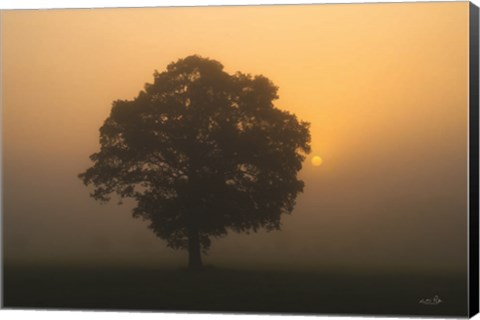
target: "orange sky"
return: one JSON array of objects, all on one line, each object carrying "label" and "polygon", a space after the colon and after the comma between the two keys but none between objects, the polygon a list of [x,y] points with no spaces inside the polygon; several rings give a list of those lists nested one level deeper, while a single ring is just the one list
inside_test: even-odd
[{"label": "orange sky", "polygon": [[[225,263],[238,263],[232,251],[258,249],[257,259],[286,264],[293,255],[317,264],[404,265],[411,267],[437,266],[457,269],[466,266],[467,119],[468,71],[468,2],[440,3],[412,3],[189,8],[2,11],[4,199],[6,231],[6,254],[16,259],[65,258],[61,241],[66,241],[77,255],[93,256],[90,248],[99,242],[109,244],[102,247],[116,258],[127,252],[144,258],[156,251],[175,256],[140,223],[129,218],[129,207],[101,206],[88,198],[88,192],[75,176],[89,166],[88,156],[98,149],[98,129],[108,115],[113,99],[132,99],[152,78],[153,70],[163,70],[168,63],[191,54],[197,54],[221,61],[229,73],[237,71],[268,76],[280,89],[277,106],[295,113],[301,119],[311,122],[312,154],[322,156],[323,164],[314,168],[308,159],[301,174],[307,186],[293,214],[285,219],[283,232],[250,236],[231,236],[213,243],[211,260],[227,257]],[[134,240],[118,240],[127,232]],[[78,225],[87,227],[73,237]],[[329,259],[311,259],[315,254]]]}]

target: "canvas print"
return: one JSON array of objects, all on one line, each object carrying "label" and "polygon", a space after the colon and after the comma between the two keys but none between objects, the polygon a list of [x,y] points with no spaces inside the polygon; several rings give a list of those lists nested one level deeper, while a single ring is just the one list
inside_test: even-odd
[{"label": "canvas print", "polygon": [[2,92],[3,308],[64,309],[356,315],[467,316],[472,310],[469,264],[469,218],[475,198],[468,162],[479,163],[468,143],[476,136],[469,130],[479,122],[471,118],[476,79],[478,96],[478,72],[471,68],[479,49],[470,27],[478,21],[478,9],[468,2],[181,7],[108,9],[5,10],[1,12]]}]

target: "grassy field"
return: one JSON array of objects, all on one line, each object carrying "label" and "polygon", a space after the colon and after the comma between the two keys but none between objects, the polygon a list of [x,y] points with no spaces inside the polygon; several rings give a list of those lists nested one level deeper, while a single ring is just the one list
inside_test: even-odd
[{"label": "grassy field", "polygon": [[[89,267],[36,267],[6,266],[4,270],[4,308],[88,309],[107,310],[206,311],[248,313],[357,314],[382,315],[404,315],[467,316],[467,293],[466,278],[461,276],[441,276],[413,274],[360,274],[281,272],[261,272],[209,268],[194,273],[179,269],[160,269]],[[418,302],[423,298],[431,298],[436,294],[444,301],[437,305],[423,305]]]}]

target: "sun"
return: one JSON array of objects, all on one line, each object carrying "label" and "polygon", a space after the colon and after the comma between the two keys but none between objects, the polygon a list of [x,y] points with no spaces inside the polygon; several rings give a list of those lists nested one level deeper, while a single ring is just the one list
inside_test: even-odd
[{"label": "sun", "polygon": [[323,161],[321,157],[317,155],[312,157],[311,162],[313,166],[319,166],[321,165]]}]

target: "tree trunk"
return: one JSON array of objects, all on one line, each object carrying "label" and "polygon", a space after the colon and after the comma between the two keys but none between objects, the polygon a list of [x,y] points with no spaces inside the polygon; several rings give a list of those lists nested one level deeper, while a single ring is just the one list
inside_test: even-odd
[{"label": "tree trunk", "polygon": [[201,250],[200,241],[198,229],[195,227],[191,227],[189,231],[188,248],[189,257],[188,264],[188,269],[193,270],[197,270],[202,268],[203,264],[202,265]]}]

